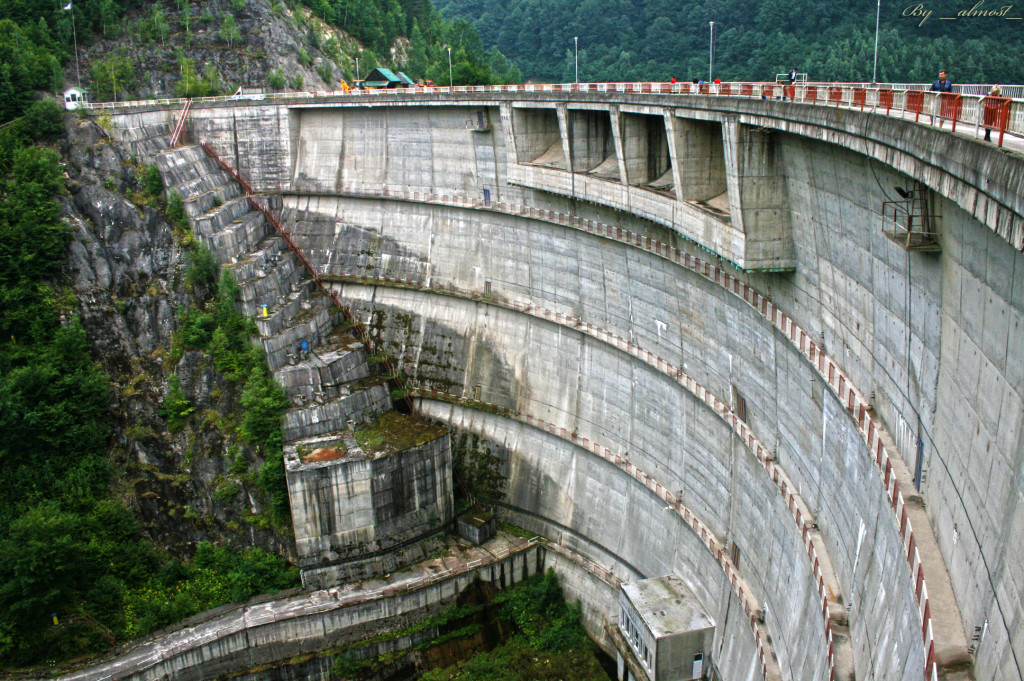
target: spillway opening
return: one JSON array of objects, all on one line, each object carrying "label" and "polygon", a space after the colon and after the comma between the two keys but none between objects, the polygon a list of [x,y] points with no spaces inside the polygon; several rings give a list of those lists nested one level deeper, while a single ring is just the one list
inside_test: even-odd
[{"label": "spillway opening", "polygon": [[669,142],[664,117],[644,114],[624,113],[622,117],[622,140],[627,178],[630,185],[644,188],[675,197],[675,191]]},{"label": "spillway opening", "polygon": [[576,110],[570,109],[568,130],[574,171],[621,183],[621,176],[612,131],[610,113],[605,110]]},{"label": "spillway opening", "polygon": [[517,154],[520,162],[562,169],[568,169],[562,143],[557,113],[554,108],[515,108],[513,112],[513,134],[515,141]]}]

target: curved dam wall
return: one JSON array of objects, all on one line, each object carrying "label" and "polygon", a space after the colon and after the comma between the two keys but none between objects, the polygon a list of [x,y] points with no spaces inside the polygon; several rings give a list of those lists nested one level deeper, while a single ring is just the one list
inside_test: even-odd
[{"label": "curved dam wall", "polygon": [[[967,659],[977,679],[1021,678],[1024,640],[1020,629],[1024,522],[1020,517],[1024,374],[1024,259],[1021,254],[1021,162],[976,143],[905,122],[823,107],[688,97],[563,95],[555,98],[464,100],[402,98],[195,109],[188,126],[191,139],[206,139],[266,191],[285,191],[283,217],[301,247],[361,313],[416,387],[437,390],[463,401],[423,400],[424,413],[500,444],[508,466],[507,510],[521,524],[562,540],[625,579],[674,572],[685,580],[717,623],[715,662],[728,679],[760,676],[752,627],[736,615],[741,597],[706,542],[636,475],[637,469],[675,496],[722,545],[740,548],[733,568],[759,608],[782,679],[829,678],[829,636],[841,648],[846,635],[855,678],[919,678],[933,652],[949,674]],[[533,207],[601,221],[717,263],[772,301],[830,356],[872,406],[909,508],[928,521],[915,523],[931,593],[949,589],[950,598],[933,598],[936,649],[922,641],[918,575],[912,572],[882,474],[846,406],[794,342],[726,286],[640,247],[491,204],[492,210],[452,206],[456,198]],[[927,198],[941,253],[906,251],[882,234],[881,212],[898,188]],[[727,419],[741,411],[747,428],[765,445],[798,500],[792,503]],[[116,117],[125,139],[172,114],[156,111]],[[822,615],[818,574],[828,573],[827,603],[848,611],[848,634]],[[816,525],[818,558],[811,559],[791,508],[795,502]],[[668,374],[635,354],[638,346],[674,368]],[[590,452],[597,443],[629,463],[618,466]],[[540,432],[539,421],[565,431],[564,438]],[[708,393],[726,407],[709,409]]]}]

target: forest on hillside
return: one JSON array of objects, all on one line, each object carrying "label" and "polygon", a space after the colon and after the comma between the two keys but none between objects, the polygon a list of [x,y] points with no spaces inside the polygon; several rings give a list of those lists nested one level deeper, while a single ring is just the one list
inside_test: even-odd
[{"label": "forest on hillside", "polygon": [[[378,65],[401,69],[414,79],[431,79],[440,84],[482,84],[520,82],[519,70],[496,49],[485,49],[475,30],[464,20],[444,20],[428,0],[269,0],[269,13],[247,0],[74,0],[70,5],[54,0],[5,0],[0,3],[0,125],[22,114],[34,99],[79,80],[90,89],[94,102],[135,96],[145,79],[143,62],[160,72],[180,75],[161,96],[201,96],[231,93],[240,83],[195,52],[197,46],[232,59],[256,70],[266,57],[263,44],[247,45],[251,38],[243,27],[244,16],[258,19],[254,30],[262,32],[268,23],[280,21],[292,27],[296,44],[275,45],[290,55],[290,61],[268,64],[261,85],[270,90],[337,88],[340,76],[351,82],[357,75],[356,58],[363,76]],[[307,77],[305,84],[296,67],[314,68],[318,83]],[[89,59],[90,46],[101,41],[108,47]],[[74,48],[76,36],[81,63],[76,65]]]},{"label": "forest on hillside", "polygon": [[[775,74],[794,68],[817,81],[872,81],[877,2],[869,0],[827,4],[810,0],[434,0],[445,17],[466,19],[476,28],[485,47],[495,47],[518,65],[526,79],[542,82],[571,82],[574,77],[574,36],[579,38],[579,77],[581,81],[629,81],[707,78],[709,68],[710,21],[715,21],[714,76],[727,80],[773,80]],[[915,5],[882,0],[877,79],[881,82],[925,82],[935,80],[938,68],[947,68],[954,83],[1024,83],[1024,62],[1019,58],[1024,42],[1024,22],[997,17],[957,16],[958,12],[969,11],[976,3],[945,0],[924,6],[934,14],[925,18],[908,16]],[[1022,16],[1015,5],[1007,16]]]}]

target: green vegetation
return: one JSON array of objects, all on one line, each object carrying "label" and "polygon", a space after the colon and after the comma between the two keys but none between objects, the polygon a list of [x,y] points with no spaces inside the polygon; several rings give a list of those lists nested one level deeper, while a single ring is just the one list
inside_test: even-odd
[{"label": "green vegetation", "polygon": [[132,638],[141,636],[190,616],[226,603],[242,601],[261,593],[270,593],[299,586],[298,569],[288,567],[284,560],[256,548],[250,548],[240,553],[202,541],[198,546],[194,561],[190,565],[174,560],[167,563],[151,578],[138,588],[128,591],[124,596],[125,634]]},{"label": "green vegetation", "polygon": [[[465,641],[477,637],[495,613],[504,623],[502,631],[512,631],[512,635],[494,650],[480,654],[450,667],[428,671],[420,678],[424,681],[533,681],[538,679],[554,681],[609,681],[597,658],[597,647],[587,636],[580,622],[580,606],[566,604],[556,574],[550,569],[544,574],[537,574],[498,594],[492,604],[454,604],[443,612],[416,624],[358,641],[339,650],[332,666],[332,673],[343,679],[367,678],[407,654],[435,649],[451,641]],[[438,634],[406,650],[385,653],[377,657],[363,658],[358,651],[373,644],[394,640],[434,629]]]},{"label": "green vegetation", "polygon": [[[447,85],[449,81],[448,47],[451,48],[452,74],[456,85],[522,82],[519,70],[496,49],[488,51],[484,49],[475,29],[465,21],[445,21],[428,0],[301,0],[316,16],[343,29],[360,41],[364,49],[359,52],[360,71],[363,76],[384,61],[377,55],[388,55],[398,36],[405,36],[410,40],[407,63],[400,68],[413,79],[431,79],[438,85]],[[346,77],[352,78],[355,65],[351,61],[345,67]],[[325,43],[322,48],[329,56],[333,50]],[[321,77],[328,83],[332,79],[320,71]],[[318,39],[310,43],[316,46]]]},{"label": "green vegetation", "polygon": [[[59,46],[51,31],[53,24],[52,3],[46,3],[51,10],[40,14],[12,12],[21,2],[0,2],[0,123],[6,122],[22,114],[32,102],[34,90],[56,90],[63,85],[61,62],[64,58],[64,45]],[[16,17],[20,24],[11,20]]]},{"label": "green vegetation", "polygon": [[[708,78],[710,21],[715,20],[715,76],[727,80],[769,80],[793,66],[813,80],[870,81],[873,73],[876,0],[831,4],[801,0],[644,0],[610,3],[597,0],[439,0],[438,5],[444,16],[466,18],[479,33],[484,44],[502,51],[518,64],[526,78],[552,82],[574,81],[574,37],[579,37],[579,76],[581,81],[624,81]],[[878,64],[879,81],[932,82],[940,68],[947,68],[955,83],[1018,83],[1024,81],[1024,64],[1017,57],[1024,45],[1024,34],[1003,20],[926,21],[902,16],[906,4],[882,3]],[[946,17],[961,8],[946,3]]]},{"label": "green vegetation", "polygon": [[[257,483],[268,494],[274,523],[287,526],[290,516],[283,460],[283,434],[281,419],[288,406],[284,390],[273,379],[268,370],[262,349],[248,341],[256,333],[255,322],[234,310],[240,292],[229,269],[222,270],[215,296],[211,299],[202,297],[212,280],[215,269],[211,256],[200,247],[195,246],[185,278],[200,295],[193,306],[180,308],[178,312],[179,327],[172,342],[171,358],[180,358],[185,350],[201,350],[209,355],[215,367],[241,390],[240,400],[241,408],[237,433],[241,439],[261,450],[266,459],[257,476]],[[174,426],[165,404],[164,416],[170,429]]]},{"label": "green vegetation", "polygon": [[366,451],[382,451],[397,452],[427,443],[441,436],[445,431],[436,425],[418,417],[392,410],[383,414],[373,421],[364,425],[353,433],[360,447]]},{"label": "green vegetation", "polygon": [[91,70],[93,80],[91,93],[94,99],[98,101],[124,99],[123,93],[133,87],[135,80],[134,65],[126,50],[122,49],[94,63]]},{"label": "green vegetation", "polygon": [[286,79],[283,70],[279,67],[272,70],[268,73],[267,81],[269,88],[276,90],[281,90],[285,87]]},{"label": "green vegetation", "polygon": [[160,412],[162,417],[166,420],[168,429],[172,433],[180,431],[184,426],[189,416],[194,410],[181,387],[180,379],[177,374],[172,374],[168,381],[168,391],[166,395]]},{"label": "green vegetation", "polygon": [[[59,660],[97,651],[218,604],[298,585],[297,570],[256,548],[240,553],[202,544],[192,565],[169,560],[144,538],[137,519],[109,491],[114,472],[106,457],[110,392],[108,378],[91,359],[84,328],[70,314],[77,302],[56,283],[70,238],[55,197],[64,191],[59,153],[45,144],[57,142],[63,130],[61,109],[53,101],[40,101],[26,108],[24,117],[0,130],[0,666],[9,667]],[[237,289],[230,277],[222,280],[210,309],[194,310],[192,336],[202,339],[206,315],[210,316],[208,337],[215,359],[250,374],[258,358],[246,343],[250,323],[232,310]],[[193,412],[176,375],[171,376],[162,411],[170,427],[184,427]],[[197,290],[211,290],[216,270],[208,253],[193,251],[186,277]],[[142,189],[133,197],[153,205],[163,189],[156,168],[140,168],[137,176]],[[158,437],[151,427],[137,422],[125,429],[126,437],[137,442]],[[240,488],[236,480],[225,480],[214,495],[234,496]]]},{"label": "green vegetation", "polygon": [[[84,331],[76,319],[62,327],[58,316],[73,306],[75,300],[52,283],[64,260],[64,249],[71,235],[60,219],[56,195],[64,190],[57,151],[36,144],[57,136],[59,115],[52,104],[33,104],[25,118],[0,131],[0,664],[22,664],[105,647],[109,630],[118,628],[121,594],[127,585],[140,582],[157,563],[156,553],[141,538],[136,521],[120,503],[107,499],[108,465],[104,456],[107,436],[108,380],[90,357]],[[63,623],[54,627],[50,614],[55,612]]]},{"label": "green vegetation", "polygon": [[242,36],[233,15],[226,12],[223,16],[222,23],[219,34],[222,40],[228,43],[230,47],[241,40]]}]

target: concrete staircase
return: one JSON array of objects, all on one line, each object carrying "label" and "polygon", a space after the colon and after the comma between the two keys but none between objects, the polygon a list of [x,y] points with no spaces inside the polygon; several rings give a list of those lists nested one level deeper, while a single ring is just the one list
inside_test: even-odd
[{"label": "concrete staircase", "polygon": [[[292,406],[284,418],[285,442],[297,446],[307,439],[320,439],[373,419],[392,408],[387,381],[371,371],[363,344],[348,332],[341,313],[332,307],[329,298],[317,289],[311,277],[262,213],[250,204],[237,181],[199,146],[185,146],[152,155],[168,190],[180,193],[194,233],[223,267],[230,268],[240,289],[240,312],[255,319],[259,340],[275,379],[284,387]],[[139,142],[155,147],[157,141]]]}]

